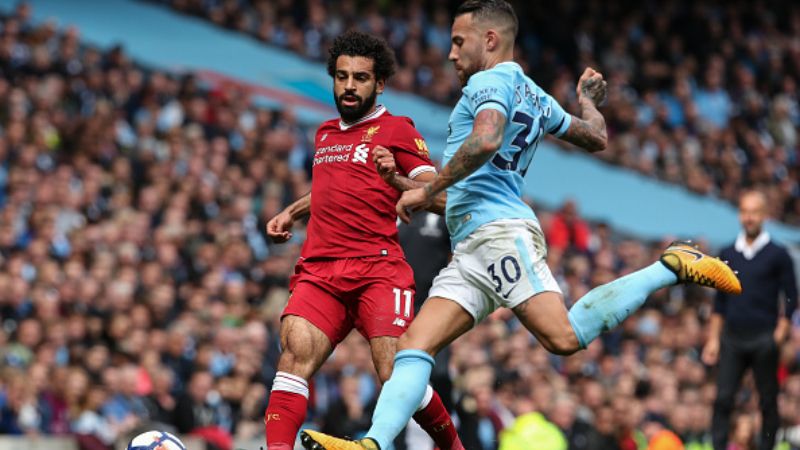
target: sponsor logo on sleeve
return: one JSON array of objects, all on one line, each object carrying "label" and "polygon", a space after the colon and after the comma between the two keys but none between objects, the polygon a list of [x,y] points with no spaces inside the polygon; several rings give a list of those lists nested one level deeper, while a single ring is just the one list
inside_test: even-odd
[{"label": "sponsor logo on sleeve", "polygon": [[495,95],[498,91],[498,89],[494,87],[488,87],[479,90],[472,95],[470,99],[474,107],[476,107],[487,101],[491,100]]},{"label": "sponsor logo on sleeve", "polygon": [[415,138],[414,141],[416,145],[418,153],[423,156],[428,157],[429,155],[429,150],[425,141],[421,138]]}]

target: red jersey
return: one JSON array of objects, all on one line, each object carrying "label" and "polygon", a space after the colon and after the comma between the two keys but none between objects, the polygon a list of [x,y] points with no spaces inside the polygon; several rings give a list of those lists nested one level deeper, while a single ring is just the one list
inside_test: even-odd
[{"label": "red jersey", "polygon": [[398,171],[401,175],[412,178],[423,172],[435,170],[429,156],[426,144],[409,118],[391,115],[384,106],[379,106],[371,113],[353,124],[346,124],[337,119],[324,122],[317,131],[312,175],[311,212],[307,236],[302,252],[303,258],[343,258],[373,256],[403,256],[398,240],[396,205],[401,193],[386,183],[379,175],[372,159],[372,151],[376,145],[381,145],[393,153]]}]

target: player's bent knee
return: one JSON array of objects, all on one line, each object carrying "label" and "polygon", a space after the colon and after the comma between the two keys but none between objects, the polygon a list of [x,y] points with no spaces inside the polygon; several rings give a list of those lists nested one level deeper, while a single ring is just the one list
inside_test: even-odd
[{"label": "player's bent knee", "polygon": [[434,348],[425,336],[412,332],[405,332],[398,340],[397,351],[406,350],[421,350],[433,356],[437,353],[438,349]]},{"label": "player's bent knee", "polygon": [[572,330],[568,333],[564,333],[558,336],[555,336],[542,339],[542,344],[546,350],[554,354],[565,356],[571,355],[580,350],[580,343]]},{"label": "player's bent knee", "polygon": [[306,379],[310,378],[315,370],[315,359],[307,355],[299,355],[289,348],[285,348],[281,353],[279,360],[278,369],[280,371],[289,373]]},{"label": "player's bent knee", "polygon": [[281,335],[282,350],[277,369],[306,379],[311,377],[316,370],[328,356],[331,346],[326,336],[309,322],[304,319],[291,316],[286,318],[282,324]]}]

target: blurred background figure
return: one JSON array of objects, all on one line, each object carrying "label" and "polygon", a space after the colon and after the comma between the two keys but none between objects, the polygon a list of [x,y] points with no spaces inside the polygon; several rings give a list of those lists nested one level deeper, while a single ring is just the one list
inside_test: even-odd
[{"label": "blurred background figure", "polygon": [[[730,417],[736,405],[736,395],[745,371],[752,368],[759,399],[762,426],[758,446],[759,450],[770,450],[774,447],[780,422],[777,399],[778,395],[778,367],[780,351],[789,335],[792,316],[797,305],[797,286],[792,260],[785,248],[773,242],[763,226],[769,215],[766,196],[760,191],[748,191],[741,196],[739,207],[739,215],[742,231],[734,244],[722,250],[719,257],[730,262],[730,266],[739,273],[744,292],[737,296],[717,294],[710,323],[709,338],[703,350],[703,361],[711,366],[719,361],[717,380],[717,395],[712,426],[714,450],[722,450],[728,448]],[[741,426],[744,431],[733,431],[739,441],[750,432],[750,423],[736,424],[736,430]],[[736,440],[733,444],[739,446],[746,444]]]}]

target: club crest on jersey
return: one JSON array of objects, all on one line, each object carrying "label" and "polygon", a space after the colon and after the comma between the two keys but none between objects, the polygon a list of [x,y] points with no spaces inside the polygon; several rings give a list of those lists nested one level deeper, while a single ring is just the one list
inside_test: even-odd
[{"label": "club crest on jersey", "polygon": [[380,128],[380,126],[372,126],[367,129],[362,137],[361,141],[364,142],[371,142],[373,138],[378,132]]},{"label": "club crest on jersey", "polygon": [[423,139],[419,138],[415,138],[414,141],[418,150],[418,153],[423,156],[428,157],[429,155],[429,151],[426,143]]}]

